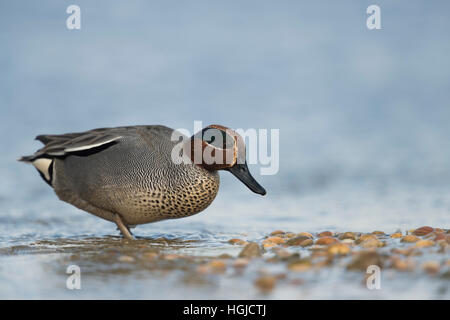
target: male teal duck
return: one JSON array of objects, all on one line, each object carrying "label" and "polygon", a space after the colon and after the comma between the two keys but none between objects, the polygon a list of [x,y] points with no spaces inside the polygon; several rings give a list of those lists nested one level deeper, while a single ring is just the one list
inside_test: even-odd
[{"label": "male teal duck", "polygon": [[[189,138],[170,128],[158,125],[93,129],[85,132],[56,135],[40,135],[35,138],[45,145],[31,156],[25,156],[18,160],[33,164],[43,179],[53,188],[59,199],[106,220],[116,223],[123,236],[132,240],[131,226],[159,221],[190,216],[200,212],[209,206],[217,195],[220,181],[218,170],[227,170],[233,174],[255,193],[266,195],[265,189],[256,182],[249,172],[246,162],[245,143],[241,136],[229,128],[218,125],[210,125]],[[180,140],[173,139],[178,136]]]}]

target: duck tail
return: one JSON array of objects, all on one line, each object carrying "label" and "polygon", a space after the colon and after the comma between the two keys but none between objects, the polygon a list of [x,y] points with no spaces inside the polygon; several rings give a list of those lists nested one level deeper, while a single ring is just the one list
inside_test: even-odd
[{"label": "duck tail", "polygon": [[16,160],[22,162],[31,163],[34,159],[34,155],[30,156],[23,156],[20,158]]}]

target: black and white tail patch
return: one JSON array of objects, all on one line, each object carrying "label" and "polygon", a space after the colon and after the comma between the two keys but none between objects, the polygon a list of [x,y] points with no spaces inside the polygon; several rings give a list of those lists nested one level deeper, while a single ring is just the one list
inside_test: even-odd
[{"label": "black and white tail patch", "polygon": [[31,162],[36,169],[37,169],[41,176],[50,186],[52,185],[53,167],[53,159],[43,158],[39,158],[37,159],[36,159]]}]

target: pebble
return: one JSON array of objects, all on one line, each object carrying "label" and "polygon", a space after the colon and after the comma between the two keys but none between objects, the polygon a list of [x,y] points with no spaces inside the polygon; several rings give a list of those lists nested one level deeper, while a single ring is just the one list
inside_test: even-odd
[{"label": "pebble", "polygon": [[271,248],[277,246],[277,244],[272,242],[267,242],[262,244],[264,248]]},{"label": "pebble", "polygon": [[281,230],[276,230],[270,233],[271,236],[276,236],[285,234],[285,232]]},{"label": "pebble", "polygon": [[329,253],[333,255],[346,255],[350,252],[350,248],[346,245],[342,243],[337,243],[329,246],[327,250],[328,252]]},{"label": "pebble", "polygon": [[376,265],[382,268],[384,264],[385,258],[385,256],[380,255],[378,252],[374,251],[362,251],[357,254],[354,257],[351,262],[347,265],[347,269],[352,270],[357,270],[366,271],[369,266],[372,265]]},{"label": "pebble", "polygon": [[198,273],[205,274],[211,273],[211,272],[207,265],[205,264],[201,264],[203,265],[199,265],[196,270],[197,270]]},{"label": "pebble", "polygon": [[366,248],[377,248],[385,246],[383,245],[385,244],[377,239],[367,239],[359,244],[361,247]]},{"label": "pebble", "polygon": [[324,247],[323,245],[319,245],[313,244],[315,245],[310,246],[308,249],[314,253],[324,253],[325,256],[326,254],[326,252],[324,252]]},{"label": "pebble", "polygon": [[450,239],[448,236],[443,233],[439,233],[435,236],[434,241],[438,241],[442,240],[449,241]]},{"label": "pebble", "polygon": [[402,237],[402,233],[394,233],[393,235],[392,233],[390,237],[394,239],[401,238]]},{"label": "pebble", "polygon": [[341,240],[350,239],[354,240],[356,239],[356,235],[352,232],[346,232],[341,234],[340,234],[338,238]]},{"label": "pebble", "polygon": [[244,258],[251,258],[260,257],[262,254],[261,249],[258,244],[254,242],[250,242],[243,248],[239,254],[239,257]]},{"label": "pebble", "polygon": [[347,244],[352,245],[355,243],[355,240],[351,239],[345,239],[340,242]]},{"label": "pebble", "polygon": [[299,245],[306,240],[312,240],[309,237],[305,236],[297,236],[295,237],[290,239],[285,243],[290,246],[295,246]]},{"label": "pebble", "polygon": [[273,250],[275,251],[274,252],[277,257],[282,259],[291,256],[291,253],[287,250],[281,248],[277,248]]},{"label": "pebble", "polygon": [[377,236],[373,234],[364,234],[360,236],[356,241],[357,245],[358,244],[367,240],[371,239],[378,240]]},{"label": "pebble", "polygon": [[285,239],[284,239],[280,237],[274,236],[275,237],[270,237],[264,240],[264,241],[269,242],[271,242],[277,244],[281,244],[285,242]]},{"label": "pebble", "polygon": [[289,233],[285,233],[284,236],[286,238],[292,238],[296,236],[296,234],[291,232],[287,232]]},{"label": "pebble", "polygon": [[401,242],[405,242],[409,243],[416,242],[420,240],[421,239],[414,235],[408,235],[404,236],[401,240]]},{"label": "pebble", "polygon": [[382,231],[380,231],[376,230],[378,231],[373,231],[372,234],[379,235],[384,235],[386,234]]},{"label": "pebble", "polygon": [[260,290],[265,292],[269,292],[273,290],[276,284],[277,278],[273,276],[267,275],[263,275],[265,276],[262,276],[255,281],[255,286],[259,288]]},{"label": "pebble", "polygon": [[407,260],[401,259],[397,257],[393,257],[392,262],[392,267],[397,270],[402,271],[413,271],[415,266],[414,262],[410,260]]},{"label": "pebble", "polygon": [[305,247],[306,247],[310,246],[314,244],[314,241],[311,239],[307,239],[300,243],[300,246]]},{"label": "pebble", "polygon": [[311,261],[306,259],[299,259],[288,264],[288,269],[292,271],[299,272],[301,272],[309,270],[312,266]]},{"label": "pebble", "polygon": [[423,226],[413,231],[412,234],[418,236],[423,236],[428,234],[434,231],[435,230],[431,227],[427,226]]},{"label": "pebble", "polygon": [[236,268],[243,268],[247,266],[249,262],[249,259],[245,258],[238,258],[234,261],[233,266]]},{"label": "pebble", "polygon": [[428,240],[420,240],[415,243],[415,246],[418,247],[427,247],[434,246],[435,242],[431,240],[427,239]]},{"label": "pebble", "polygon": [[208,266],[214,269],[226,269],[226,264],[223,260],[215,259],[217,260],[213,260],[208,263]]},{"label": "pebble", "polygon": [[434,261],[427,261],[422,264],[422,269],[426,272],[431,275],[437,274],[439,272],[440,268],[440,266],[438,262]]},{"label": "pebble", "polygon": [[329,237],[333,236],[333,233],[329,231],[323,231],[322,233],[321,231],[318,235],[318,237]]},{"label": "pebble", "polygon": [[328,236],[324,236],[326,237],[322,237],[316,240],[315,244],[320,245],[327,245],[339,242],[338,239]]},{"label": "pebble", "polygon": [[216,259],[216,260],[209,261],[208,263],[200,265],[196,268],[199,273],[206,274],[217,274],[224,273],[226,269],[226,264],[224,261]]},{"label": "pebble", "polygon": [[234,238],[229,240],[228,239],[228,243],[235,245],[244,245],[248,243],[246,241],[241,239]]},{"label": "pebble", "polygon": [[304,236],[309,238],[312,239],[314,238],[312,234],[307,232],[301,232],[296,235],[298,236]]}]

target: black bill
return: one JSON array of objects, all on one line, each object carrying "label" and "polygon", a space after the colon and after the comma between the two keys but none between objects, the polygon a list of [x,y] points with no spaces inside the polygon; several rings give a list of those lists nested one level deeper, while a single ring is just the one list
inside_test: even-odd
[{"label": "black bill", "polygon": [[250,190],[258,194],[264,195],[266,194],[266,190],[254,179],[250,173],[246,163],[242,164],[235,164],[233,167],[225,169],[229,171],[248,187]]}]

